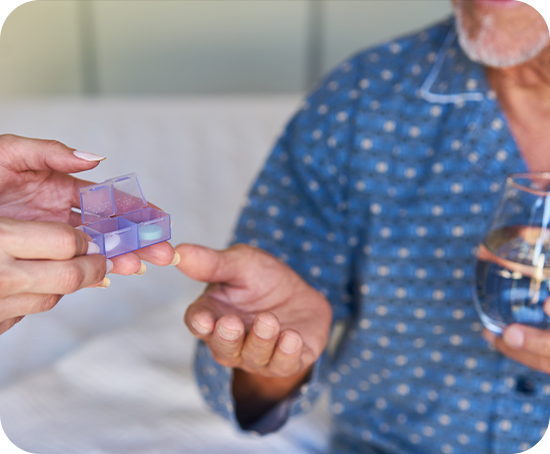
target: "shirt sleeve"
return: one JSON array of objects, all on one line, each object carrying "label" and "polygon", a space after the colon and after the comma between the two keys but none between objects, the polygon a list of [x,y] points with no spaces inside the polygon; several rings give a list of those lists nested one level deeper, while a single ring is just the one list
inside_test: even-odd
[{"label": "shirt sleeve", "polygon": [[[308,99],[289,124],[274,148],[262,171],[251,189],[233,238],[233,243],[244,243],[264,249],[289,265],[310,285],[323,294],[332,305],[335,322],[348,318],[353,312],[351,295],[353,284],[351,280],[352,256],[359,241],[353,234],[347,221],[347,210],[349,153],[353,146],[353,130],[352,121],[355,105],[352,101],[358,81],[349,61],[346,68],[342,67],[332,73]],[[202,393],[212,409],[232,421],[240,429],[266,433],[276,430],[291,416],[309,410],[323,389],[324,376],[328,361],[326,354],[315,365],[309,382],[288,399],[282,402],[250,427],[240,428],[234,414],[234,404],[231,393],[232,371],[217,364],[204,344],[199,342],[195,364],[197,377]]]}]

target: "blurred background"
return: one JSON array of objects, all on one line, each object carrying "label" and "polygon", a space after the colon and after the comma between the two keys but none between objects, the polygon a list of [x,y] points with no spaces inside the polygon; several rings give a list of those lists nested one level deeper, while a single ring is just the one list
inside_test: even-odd
[{"label": "blurred background", "polygon": [[357,50],[421,28],[450,14],[450,2],[446,0],[145,0],[39,0],[22,5],[9,16],[2,30],[0,42],[0,96],[91,95],[95,96],[144,95],[261,94],[304,93],[320,75]]},{"label": "blurred background", "polygon": [[[145,196],[173,216],[172,243],[193,242],[220,249],[226,246],[246,193],[282,128],[299,106],[304,95],[323,73],[360,49],[418,30],[450,14],[449,0],[151,0],[36,0],[20,6],[7,19],[0,34],[0,132],[32,137],[57,139],[73,147],[108,157],[95,169],[80,176],[94,182],[136,171]],[[64,297],[52,311],[29,316],[0,337],[0,414],[5,431],[20,448],[40,454],[79,453],[180,454],[182,445],[195,454],[225,453],[298,453],[296,441],[302,439],[308,453],[323,451],[329,427],[318,419],[283,430],[279,435],[244,441],[229,424],[209,412],[197,389],[191,367],[195,342],[182,321],[183,313],[205,286],[183,277],[174,267],[162,268],[149,265],[144,276],[112,276],[109,289],[86,289]],[[311,412],[323,421],[323,410]]]}]

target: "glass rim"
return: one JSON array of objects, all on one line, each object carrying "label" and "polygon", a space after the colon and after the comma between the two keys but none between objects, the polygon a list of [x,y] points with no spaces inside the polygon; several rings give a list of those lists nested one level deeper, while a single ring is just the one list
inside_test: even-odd
[{"label": "glass rim", "polygon": [[550,172],[527,172],[523,173],[519,173],[509,174],[506,178],[506,184],[510,186],[528,193],[541,196],[550,196],[550,189],[548,190],[538,189],[526,186],[517,182],[517,180],[524,179],[530,180],[535,179],[542,179],[546,180],[550,182]]}]

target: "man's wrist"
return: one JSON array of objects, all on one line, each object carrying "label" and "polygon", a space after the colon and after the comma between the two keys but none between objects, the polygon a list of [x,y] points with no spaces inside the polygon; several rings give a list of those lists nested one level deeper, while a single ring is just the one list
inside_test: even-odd
[{"label": "man's wrist", "polygon": [[236,415],[241,426],[246,427],[273,408],[281,401],[293,394],[299,387],[309,379],[312,367],[311,367],[295,375],[288,377],[267,377],[256,374],[251,374],[239,369],[233,369],[233,381],[232,390],[236,405]]}]

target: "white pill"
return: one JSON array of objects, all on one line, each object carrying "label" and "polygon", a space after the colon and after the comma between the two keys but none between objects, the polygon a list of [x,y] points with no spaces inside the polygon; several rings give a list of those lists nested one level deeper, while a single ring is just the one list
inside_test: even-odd
[{"label": "white pill", "polygon": [[106,252],[110,252],[111,251],[119,245],[121,240],[119,235],[109,235],[111,236],[105,237],[105,248]]}]

